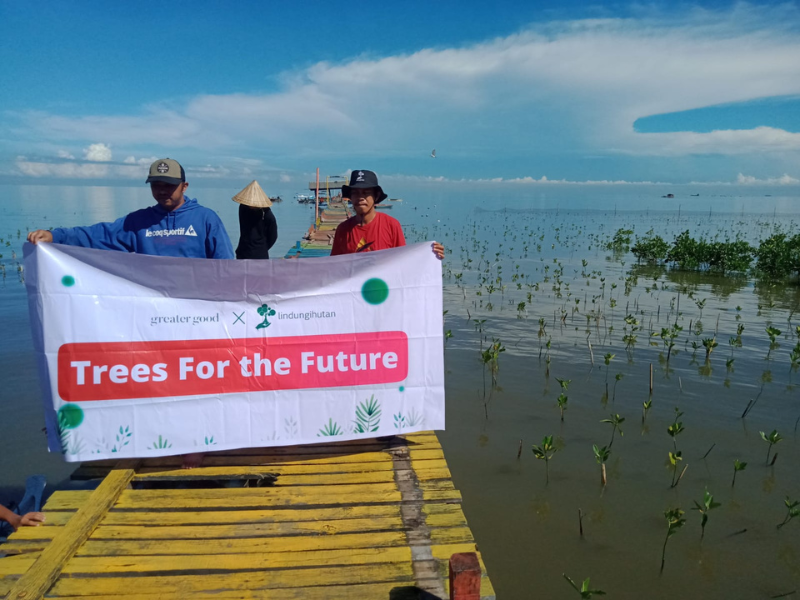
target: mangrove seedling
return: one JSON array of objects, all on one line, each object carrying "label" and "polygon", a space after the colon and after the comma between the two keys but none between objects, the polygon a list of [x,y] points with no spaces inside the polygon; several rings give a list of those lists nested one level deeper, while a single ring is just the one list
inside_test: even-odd
[{"label": "mangrove seedling", "polygon": [[564,393],[568,388],[568,386],[571,380],[563,379],[556,378],[556,379],[560,386],[562,391],[558,397],[557,401],[560,411],[561,422],[564,420],[564,412],[567,408],[568,396]]},{"label": "mangrove seedling", "polygon": [[777,525],[777,529],[779,529],[791,521],[795,517],[800,516],[800,501],[792,501],[788,495],[785,500],[785,505],[787,508],[787,513],[785,517],[784,521]]},{"label": "mangrove seedling", "polygon": [[683,516],[685,512],[679,508],[674,509],[670,509],[664,512],[664,515],[667,521],[668,529],[662,550],[661,565],[661,571],[663,572],[665,564],[665,554],[668,540],[685,524],[686,520]]},{"label": "mangrove seedling", "polygon": [[617,383],[621,380],[622,380],[624,376],[623,373],[617,373],[615,376],[615,380],[613,389],[612,398],[612,404],[615,400],[616,391]]},{"label": "mangrove seedling", "polygon": [[621,425],[626,419],[618,414],[612,414],[610,419],[604,419],[599,422],[603,423],[607,423],[612,425],[612,434],[610,442],[608,446],[609,449],[613,444],[615,432],[619,429],[621,438],[624,435],[621,429]]},{"label": "mangrove seedling", "polygon": [[606,353],[604,356],[604,361],[607,368],[606,373],[606,385],[608,382],[608,368],[610,364],[611,361],[615,358],[615,354],[610,353]]},{"label": "mangrove seedling", "polygon": [[684,414],[676,407],[675,410],[675,420],[667,429],[668,434],[672,438],[673,444],[673,451],[669,453],[669,459],[673,469],[673,475],[671,487],[675,487],[680,479],[678,476],[678,462],[682,460],[682,453],[677,450],[677,436],[684,431],[683,423],[677,420]]},{"label": "mangrove seedling", "polygon": [[677,477],[678,464],[682,459],[682,451],[675,451],[668,453],[669,462],[672,467],[673,471],[673,476],[671,486],[672,488],[676,487],[676,486],[680,479],[681,478]]},{"label": "mangrove seedling", "polygon": [[708,513],[712,510],[722,505],[721,504],[713,500],[713,495],[709,493],[706,488],[702,503],[694,501],[695,507],[693,510],[699,511],[702,517],[701,520],[701,541],[704,536],[704,530],[708,520]]},{"label": "mangrove seedling", "polygon": [[709,361],[710,353],[719,345],[715,338],[703,338],[702,343],[706,351],[706,360]]},{"label": "mangrove seedling", "polygon": [[745,470],[747,466],[747,462],[743,462],[736,459],[734,462],[734,471],[732,483],[733,488],[735,486],[736,476],[739,471]]},{"label": "mangrove seedling", "polygon": [[549,461],[558,449],[553,446],[553,436],[544,436],[541,446],[532,445],[532,451],[537,459],[545,461],[546,469],[546,483],[549,483]]},{"label": "mangrove seedling", "polygon": [[644,425],[646,421],[647,415],[649,410],[652,406],[652,398],[651,396],[648,400],[643,402],[643,406],[642,423]]},{"label": "mangrove seedling", "polygon": [[610,447],[605,446],[599,449],[597,445],[593,445],[593,451],[597,462],[601,467],[601,482],[604,487],[607,481],[606,472],[606,466],[605,464],[609,457],[611,452]]},{"label": "mangrove seedling", "polygon": [[563,423],[564,419],[564,412],[567,408],[568,396],[562,392],[557,399],[557,404],[560,410],[560,419]]},{"label": "mangrove seedling", "polygon": [[767,356],[767,360],[770,357],[771,351],[779,347],[779,345],[777,341],[777,337],[781,335],[782,332],[778,329],[769,325],[765,330],[770,340],[770,344]]},{"label": "mangrove seedling", "polygon": [[499,369],[499,355],[506,350],[499,339],[493,337],[491,346],[487,349],[481,352],[481,356],[484,364],[489,366],[492,378],[492,384],[495,388],[497,384],[497,376]]},{"label": "mangrove seedling", "polygon": [[603,590],[594,590],[590,589],[590,577],[584,580],[579,588],[575,582],[565,574],[563,572],[562,575],[566,581],[570,584],[572,588],[580,594],[581,599],[591,599],[593,595],[607,595]]},{"label": "mangrove seedling", "polygon": [[769,444],[768,449],[766,464],[768,465],[770,464],[769,459],[771,451],[772,446],[778,443],[783,439],[781,435],[776,431],[778,430],[774,430],[769,434],[767,434],[763,431],[759,432],[762,439]]}]

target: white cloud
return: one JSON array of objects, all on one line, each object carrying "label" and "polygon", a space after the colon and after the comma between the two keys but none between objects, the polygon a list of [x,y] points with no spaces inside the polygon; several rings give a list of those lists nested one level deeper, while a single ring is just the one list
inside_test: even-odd
[{"label": "white cloud", "polygon": [[753,176],[749,176],[739,173],[737,178],[736,183],[742,185],[795,185],[800,184],[800,179],[794,178],[786,174],[777,178],[771,178],[759,179]]},{"label": "white cloud", "polygon": [[280,182],[284,183],[288,183],[292,181],[292,179],[288,174],[282,173],[280,176]]},{"label": "white cloud", "polygon": [[57,156],[60,158],[70,160],[74,160],[74,156],[68,152],[61,149],[57,151]]},{"label": "white cloud", "polygon": [[102,179],[112,177],[130,177],[133,175],[120,172],[125,167],[100,163],[79,163],[73,162],[55,163],[31,161],[16,161],[15,166],[19,173],[26,176],[37,178]]},{"label": "white cloud", "polygon": [[[695,9],[677,16],[649,14],[640,8],[640,17],[551,22],[534,26],[517,34],[454,48],[430,48],[399,56],[360,57],[339,63],[322,62],[284,75],[281,88],[273,93],[198,95],[186,101],[147,105],[137,115],[85,116],[76,117],[30,112],[23,115],[21,129],[33,136],[73,142],[103,139],[118,148],[161,144],[165,128],[171,131],[170,143],[210,153],[235,149],[238,155],[309,156],[308,139],[315,139],[315,149],[346,147],[351,156],[409,157],[446,144],[452,149],[439,158],[483,160],[501,153],[515,157],[560,156],[655,156],[800,154],[800,134],[769,127],[708,132],[636,133],[633,122],[647,116],[775,96],[800,95],[800,12],[792,5],[773,7],[738,4],[723,12]],[[92,144],[85,153],[88,161],[111,161],[111,149],[107,144]],[[198,175],[224,176],[221,165],[214,171],[195,170]]]},{"label": "white cloud", "polygon": [[107,162],[112,160],[112,153],[110,147],[103,143],[94,143],[84,150],[84,157],[86,161],[101,162]]},{"label": "white cloud", "polygon": [[144,157],[137,159],[133,155],[126,157],[123,161],[123,163],[128,164],[135,164],[148,167],[158,159],[154,156],[148,157]]}]

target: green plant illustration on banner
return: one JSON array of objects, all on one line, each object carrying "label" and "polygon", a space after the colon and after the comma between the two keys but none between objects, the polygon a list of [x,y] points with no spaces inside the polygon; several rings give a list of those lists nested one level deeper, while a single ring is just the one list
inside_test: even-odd
[{"label": "green plant illustration on banner", "polygon": [[148,449],[164,449],[172,447],[172,444],[168,442],[168,440],[159,435],[158,440],[153,445],[148,447]]},{"label": "green plant illustration on banner", "polygon": [[397,413],[399,414],[393,415],[394,419],[394,426],[398,431],[402,431],[403,427],[406,425],[405,418],[401,413]]},{"label": "green plant illustration on banner", "polygon": [[356,410],[356,416],[354,432],[359,433],[375,432],[379,428],[381,412],[380,405],[377,399],[372,394],[370,399],[360,403]]},{"label": "green plant illustration on banner", "polygon": [[120,425],[119,432],[115,435],[116,441],[115,445],[114,445],[111,450],[112,453],[117,453],[121,452],[123,448],[129,444],[132,433],[129,426],[127,426],[123,429]]},{"label": "green plant illustration on banner", "polygon": [[285,432],[289,438],[293,438],[297,436],[298,432],[298,425],[293,417],[287,417],[284,422],[284,426]]},{"label": "green plant illustration on banner", "polygon": [[275,310],[270,308],[267,304],[262,304],[257,310],[258,314],[264,317],[264,320],[256,326],[257,330],[269,327],[271,324],[267,318],[276,314]]},{"label": "green plant illustration on banner", "polygon": [[329,423],[325,427],[321,429],[317,435],[317,437],[328,436],[338,436],[343,434],[343,431],[337,423],[332,421],[332,418],[329,418]]},{"label": "green plant illustration on banner", "polygon": [[205,436],[204,438],[205,446],[216,445],[213,434],[212,436]]},{"label": "green plant illustration on banner", "polygon": [[424,416],[413,407],[405,416],[400,412],[396,415],[394,415],[394,425],[396,429],[401,430],[406,427],[414,427],[420,425],[424,422]]},{"label": "green plant illustration on banner", "polygon": [[80,426],[84,418],[84,414],[81,408],[75,404],[64,404],[58,411],[57,416],[59,437],[63,454],[68,454],[72,455],[79,454],[83,451],[84,445],[77,432],[73,430]]}]

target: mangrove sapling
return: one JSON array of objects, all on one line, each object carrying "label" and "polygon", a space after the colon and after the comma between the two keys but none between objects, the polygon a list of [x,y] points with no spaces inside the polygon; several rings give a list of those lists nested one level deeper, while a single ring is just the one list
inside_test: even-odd
[{"label": "mangrove sapling", "polygon": [[646,420],[648,412],[652,406],[652,396],[650,396],[648,400],[643,402],[643,404],[642,425],[646,424]]},{"label": "mangrove sapling", "polygon": [[767,356],[768,361],[772,350],[778,348],[779,344],[777,341],[777,337],[781,335],[782,332],[776,328],[771,326],[767,326],[765,330],[770,340],[770,344]]},{"label": "mangrove sapling", "polygon": [[611,452],[610,448],[606,446],[599,449],[597,445],[593,445],[593,451],[597,462],[601,467],[601,482],[604,487],[607,483],[606,470],[606,466],[605,464],[609,457]]},{"label": "mangrove sapling", "polygon": [[610,449],[613,444],[615,432],[619,429],[621,438],[624,435],[621,429],[621,425],[626,419],[618,414],[612,414],[610,419],[604,419],[599,422],[603,423],[607,423],[612,425],[612,434],[610,442],[608,448]]},{"label": "mangrove sapling", "polygon": [[622,380],[624,376],[623,373],[617,373],[615,376],[615,380],[613,390],[612,399],[612,403],[614,403],[615,399],[617,383],[621,380]]},{"label": "mangrove sapling", "polygon": [[604,356],[604,361],[607,368],[606,369],[606,386],[608,383],[608,368],[610,364],[611,361],[615,358],[615,354],[610,353],[606,353]]},{"label": "mangrove sapling", "polygon": [[549,483],[549,461],[558,449],[553,446],[553,436],[544,436],[541,446],[532,445],[532,451],[537,459],[545,461],[546,469],[546,483]]},{"label": "mangrove sapling", "polygon": [[702,516],[701,521],[701,542],[704,537],[704,530],[708,520],[708,513],[712,510],[722,505],[721,504],[713,500],[713,495],[709,493],[706,488],[702,503],[695,502],[694,500],[695,508],[692,509],[699,511]]},{"label": "mangrove sapling", "polygon": [[668,531],[662,548],[661,567],[661,572],[663,572],[665,564],[665,554],[668,540],[685,524],[686,520],[683,516],[685,512],[679,508],[665,510],[664,515],[668,524]]},{"label": "mangrove sapling", "polygon": [[759,432],[762,439],[769,444],[768,449],[766,464],[769,465],[770,463],[769,459],[771,451],[772,446],[778,443],[783,439],[781,435],[776,431],[778,430],[774,430],[769,434],[764,433],[766,432],[761,431]]},{"label": "mangrove sapling", "polygon": [[734,472],[732,482],[732,488],[735,486],[736,476],[739,471],[745,470],[747,466],[747,462],[743,462],[736,459],[734,462]]},{"label": "mangrove sapling", "polygon": [[581,599],[591,599],[593,595],[607,595],[603,590],[594,590],[590,589],[590,577],[584,580],[579,588],[575,582],[565,574],[563,572],[562,575],[566,581],[570,584],[573,589],[580,594]]},{"label": "mangrove sapling", "polygon": [[788,495],[785,500],[785,504],[787,508],[787,513],[785,517],[784,521],[777,525],[777,529],[781,528],[788,523],[795,517],[800,516],[800,501],[792,501]]},{"label": "mangrove sapling", "polygon": [[678,471],[678,464],[682,459],[682,452],[677,449],[677,436],[684,431],[683,425],[678,420],[682,414],[676,406],[675,411],[675,421],[669,426],[667,431],[673,442],[673,451],[669,453],[669,461],[673,468],[673,476],[671,486],[674,488],[681,479],[677,477]]},{"label": "mangrove sapling", "polygon": [[701,341],[706,351],[706,361],[708,361],[710,357],[711,351],[719,345],[715,338],[705,338]]},{"label": "mangrove sapling", "polygon": [[558,406],[560,410],[560,416],[562,423],[564,420],[564,412],[567,408],[568,397],[565,393],[571,380],[563,379],[556,378],[556,379],[560,386],[562,391],[557,399]]}]

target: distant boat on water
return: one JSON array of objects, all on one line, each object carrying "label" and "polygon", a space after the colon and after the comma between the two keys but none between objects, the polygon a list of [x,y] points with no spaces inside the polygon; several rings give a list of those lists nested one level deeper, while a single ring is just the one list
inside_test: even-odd
[{"label": "distant boat on water", "polygon": [[389,201],[397,202],[401,202],[404,200],[401,198],[389,198]]},{"label": "distant boat on water", "polygon": [[673,198],[675,197],[674,194],[670,193],[663,196],[661,197],[664,198]]}]

